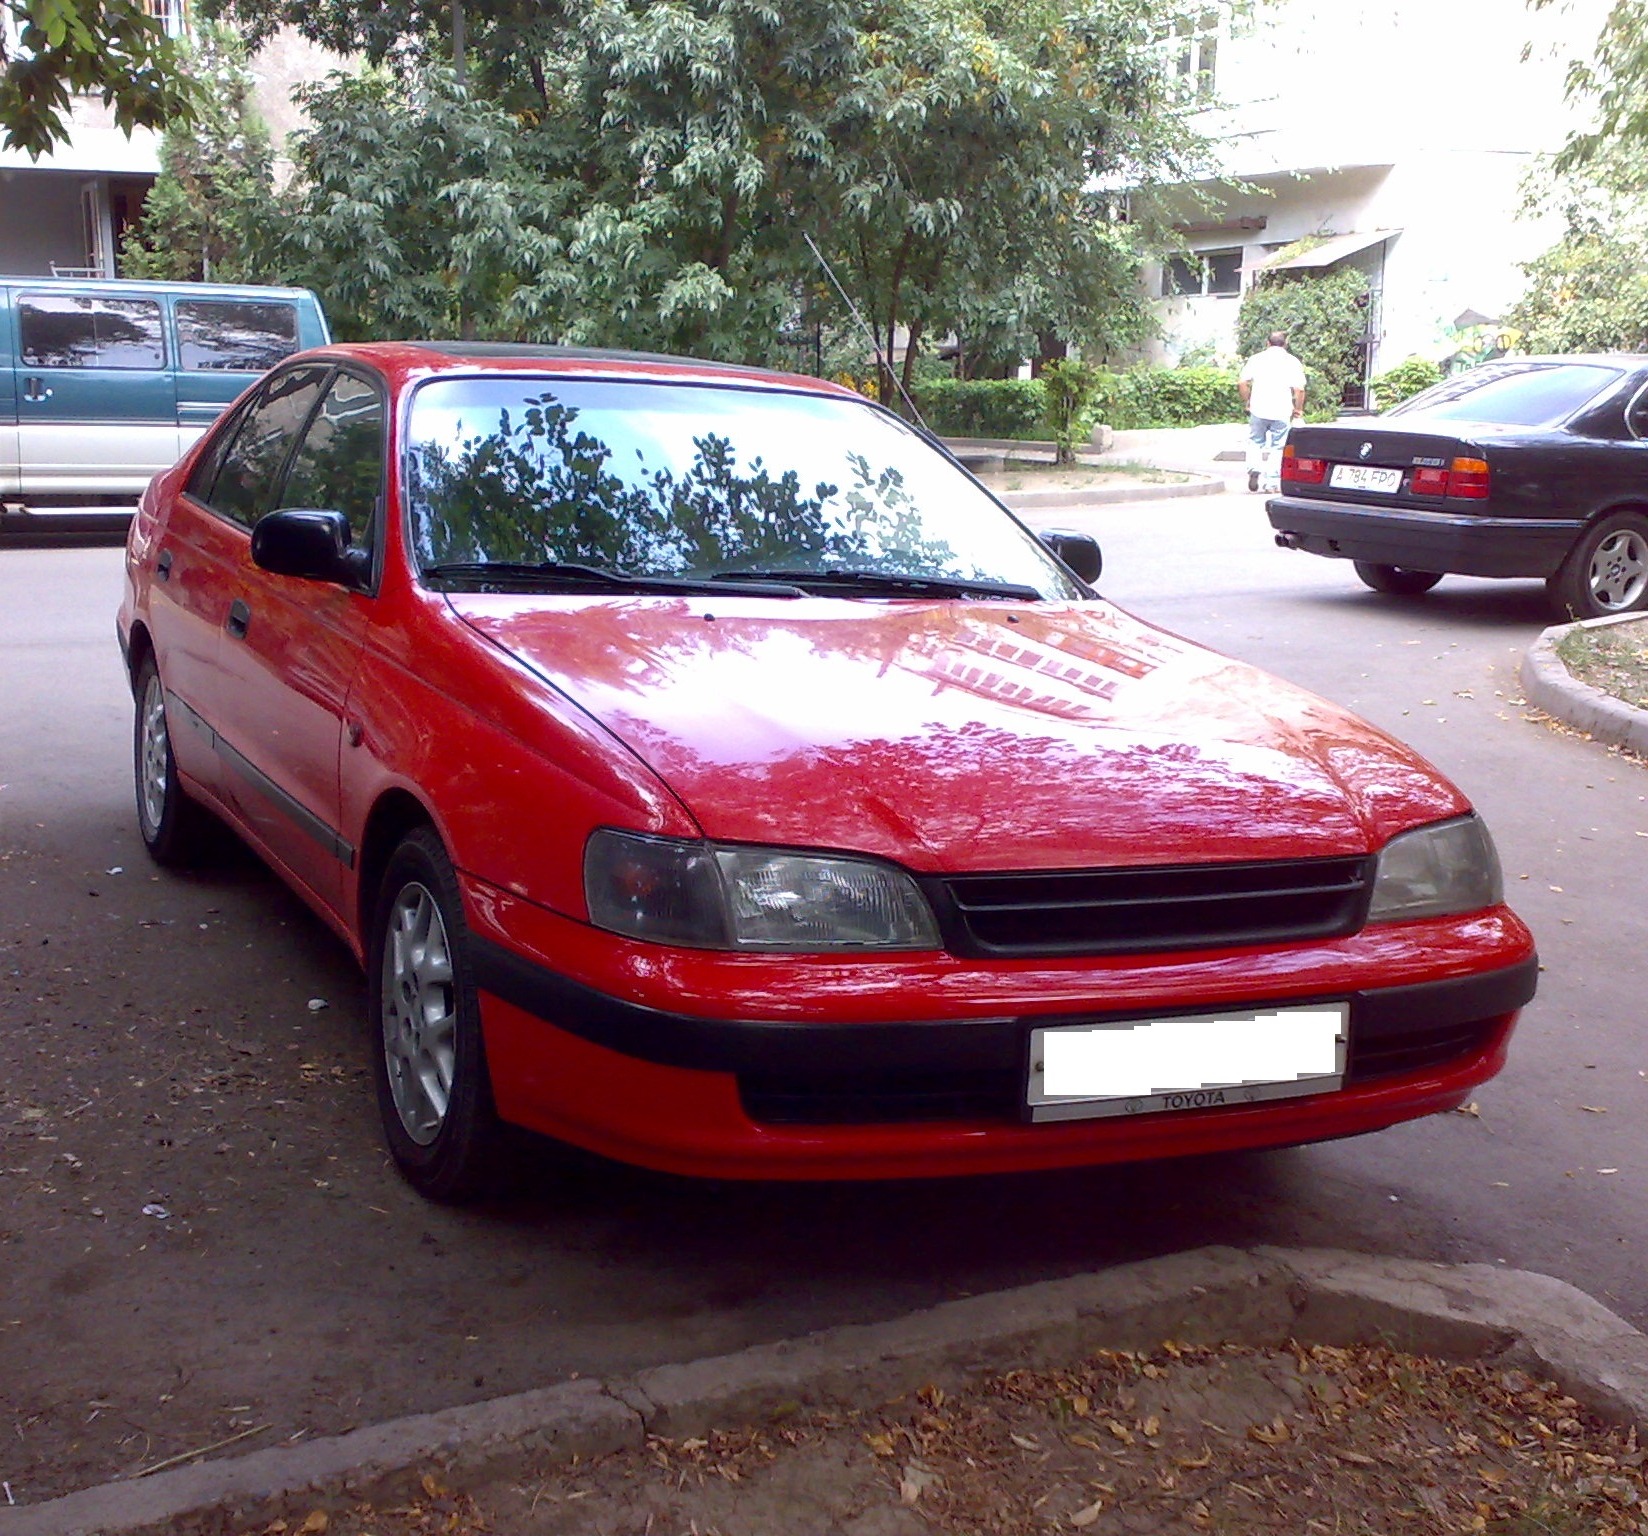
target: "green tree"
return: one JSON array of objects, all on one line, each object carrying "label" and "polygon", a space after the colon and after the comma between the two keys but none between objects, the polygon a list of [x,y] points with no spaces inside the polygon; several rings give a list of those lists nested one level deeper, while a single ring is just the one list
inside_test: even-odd
[{"label": "green tree", "polygon": [[569,276],[560,228],[564,186],[555,169],[509,115],[458,86],[449,71],[431,70],[412,83],[374,71],[359,77],[338,75],[301,93],[311,126],[292,140],[296,171],[283,205],[277,259],[284,276],[320,291],[336,332],[342,338],[417,336],[518,340],[554,336],[564,325]]},{"label": "green tree", "polygon": [[1262,275],[1243,298],[1238,318],[1238,348],[1245,357],[1263,348],[1271,331],[1286,331],[1290,348],[1307,370],[1307,414],[1330,417],[1337,411],[1346,388],[1358,377],[1357,341],[1366,333],[1369,286],[1366,276],[1352,268],[1317,276],[1286,273]]},{"label": "green tree", "polygon": [[0,127],[6,148],[23,149],[36,159],[67,136],[72,99],[77,93],[98,96],[112,111],[117,126],[129,133],[136,127],[159,128],[190,115],[196,94],[182,63],[177,43],[167,35],[163,22],[148,14],[141,0],[0,0],[17,42],[8,52],[6,28],[0,26]]},{"label": "green tree", "polygon": [[[578,7],[481,0],[465,5],[469,89],[430,71],[449,47],[454,10],[444,4],[215,0],[255,32],[285,19],[330,45],[360,47],[394,71],[353,92],[334,86],[311,102],[320,115],[302,150],[289,230],[295,264],[353,324],[409,326],[459,308],[479,334],[553,333],[569,340],[697,351],[741,361],[785,361],[796,325],[843,325],[849,317],[806,240],[811,236],[889,354],[893,337],[907,335],[906,386],[933,340],[956,331],[1026,354],[1051,330],[1073,344],[1105,345],[1140,335],[1148,320],[1135,284],[1141,233],[1091,187],[1181,179],[1193,167],[1198,144],[1183,123],[1157,42],[1176,7],[1136,0],[708,0],[593,0]],[[416,221],[426,220],[433,248],[418,254]]]},{"label": "green tree", "polygon": [[[1594,121],[1589,127],[1573,132],[1554,163],[1559,174],[1569,172],[1587,164],[1616,144],[1648,145],[1648,0],[1612,0],[1590,58],[1571,61],[1566,77],[1569,100],[1594,110]],[[1544,9],[1560,0],[1528,0],[1534,9]]]},{"label": "green tree", "polygon": [[274,264],[269,236],[276,224],[272,176],[272,153],[268,134],[252,103],[253,84],[244,44],[224,27],[207,25],[190,49],[190,74],[202,87],[195,117],[167,128],[161,150],[162,171],[145,199],[141,221],[127,234],[122,253],[122,270],[130,277],[176,280],[257,281],[270,276]]}]

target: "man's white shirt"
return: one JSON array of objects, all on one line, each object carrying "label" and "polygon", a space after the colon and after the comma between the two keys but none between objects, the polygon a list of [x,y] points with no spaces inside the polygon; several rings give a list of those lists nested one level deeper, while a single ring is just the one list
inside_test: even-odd
[{"label": "man's white shirt", "polygon": [[1248,408],[1250,416],[1290,422],[1294,413],[1294,391],[1306,388],[1305,372],[1300,361],[1283,347],[1267,346],[1264,350],[1248,358],[1239,377],[1252,385]]}]

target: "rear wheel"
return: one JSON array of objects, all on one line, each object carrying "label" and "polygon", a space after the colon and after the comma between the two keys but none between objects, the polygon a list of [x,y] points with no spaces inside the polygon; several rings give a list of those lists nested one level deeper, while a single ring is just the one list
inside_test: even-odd
[{"label": "rear wheel", "polygon": [[1547,580],[1547,593],[1560,618],[1585,619],[1648,610],[1648,519],[1636,512],[1619,512],[1599,519],[1581,534],[1556,575]]},{"label": "rear wheel", "polygon": [[134,776],[139,829],[150,855],[162,866],[183,867],[198,860],[208,825],[207,813],[185,794],[180,783],[170,741],[164,689],[153,653],[140,662],[135,684],[136,714],[134,724]]},{"label": "rear wheel", "polygon": [[450,859],[432,828],[420,828],[407,835],[390,859],[379,894],[368,957],[369,994],[377,1038],[373,1052],[379,1109],[388,1146],[403,1176],[426,1197],[459,1203],[485,1193],[495,1172],[500,1137],[482,1039],[478,1003],[457,882]]},{"label": "rear wheel", "polygon": [[1428,591],[1440,581],[1442,573],[1410,569],[1387,564],[1355,561],[1354,568],[1359,579],[1372,590],[1394,595],[1418,595]]}]

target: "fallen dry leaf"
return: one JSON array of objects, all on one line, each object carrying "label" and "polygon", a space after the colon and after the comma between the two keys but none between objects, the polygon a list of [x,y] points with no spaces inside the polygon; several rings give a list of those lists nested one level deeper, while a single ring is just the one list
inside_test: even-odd
[{"label": "fallen dry leaf", "polygon": [[1085,1528],[1093,1524],[1098,1518],[1104,1506],[1102,1500],[1096,1500],[1092,1503],[1068,1516],[1070,1525],[1080,1528]]}]

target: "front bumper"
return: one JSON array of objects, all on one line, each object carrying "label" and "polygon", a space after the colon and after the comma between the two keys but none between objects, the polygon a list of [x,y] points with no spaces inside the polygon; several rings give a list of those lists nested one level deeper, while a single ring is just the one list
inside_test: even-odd
[{"label": "front bumper", "polygon": [[[872,1001],[839,987],[838,967],[729,964],[725,957],[689,957],[671,986],[667,964],[594,986],[482,931],[473,944],[494,1093],[503,1118],[617,1159],[680,1174],[715,1177],[880,1178],[1023,1171],[1278,1145],[1356,1134],[1453,1107],[1501,1068],[1517,1010],[1533,995],[1537,965],[1530,937],[1508,910],[1462,923],[1417,925],[1405,945],[1384,934],[1318,945],[1149,967],[1130,963],[950,967],[940,963]],[[1306,1097],[1100,1119],[1029,1123],[1025,1097],[1031,1031],[1038,1026],[1348,1000],[1351,1044],[1343,1088]],[[787,981],[758,1013],[756,990],[729,988],[720,1012],[702,1011],[709,999],[683,980],[696,968]],[[962,1016],[911,1018],[915,1004],[972,993],[973,1007]],[[1327,954],[1310,950],[1351,952],[1335,967]],[[871,962],[865,974],[900,967]]]},{"label": "front bumper", "polygon": [[1279,544],[1314,554],[1422,571],[1493,577],[1548,577],[1557,570],[1584,524],[1579,520],[1506,518],[1311,499],[1293,494],[1269,499],[1265,507]]}]

